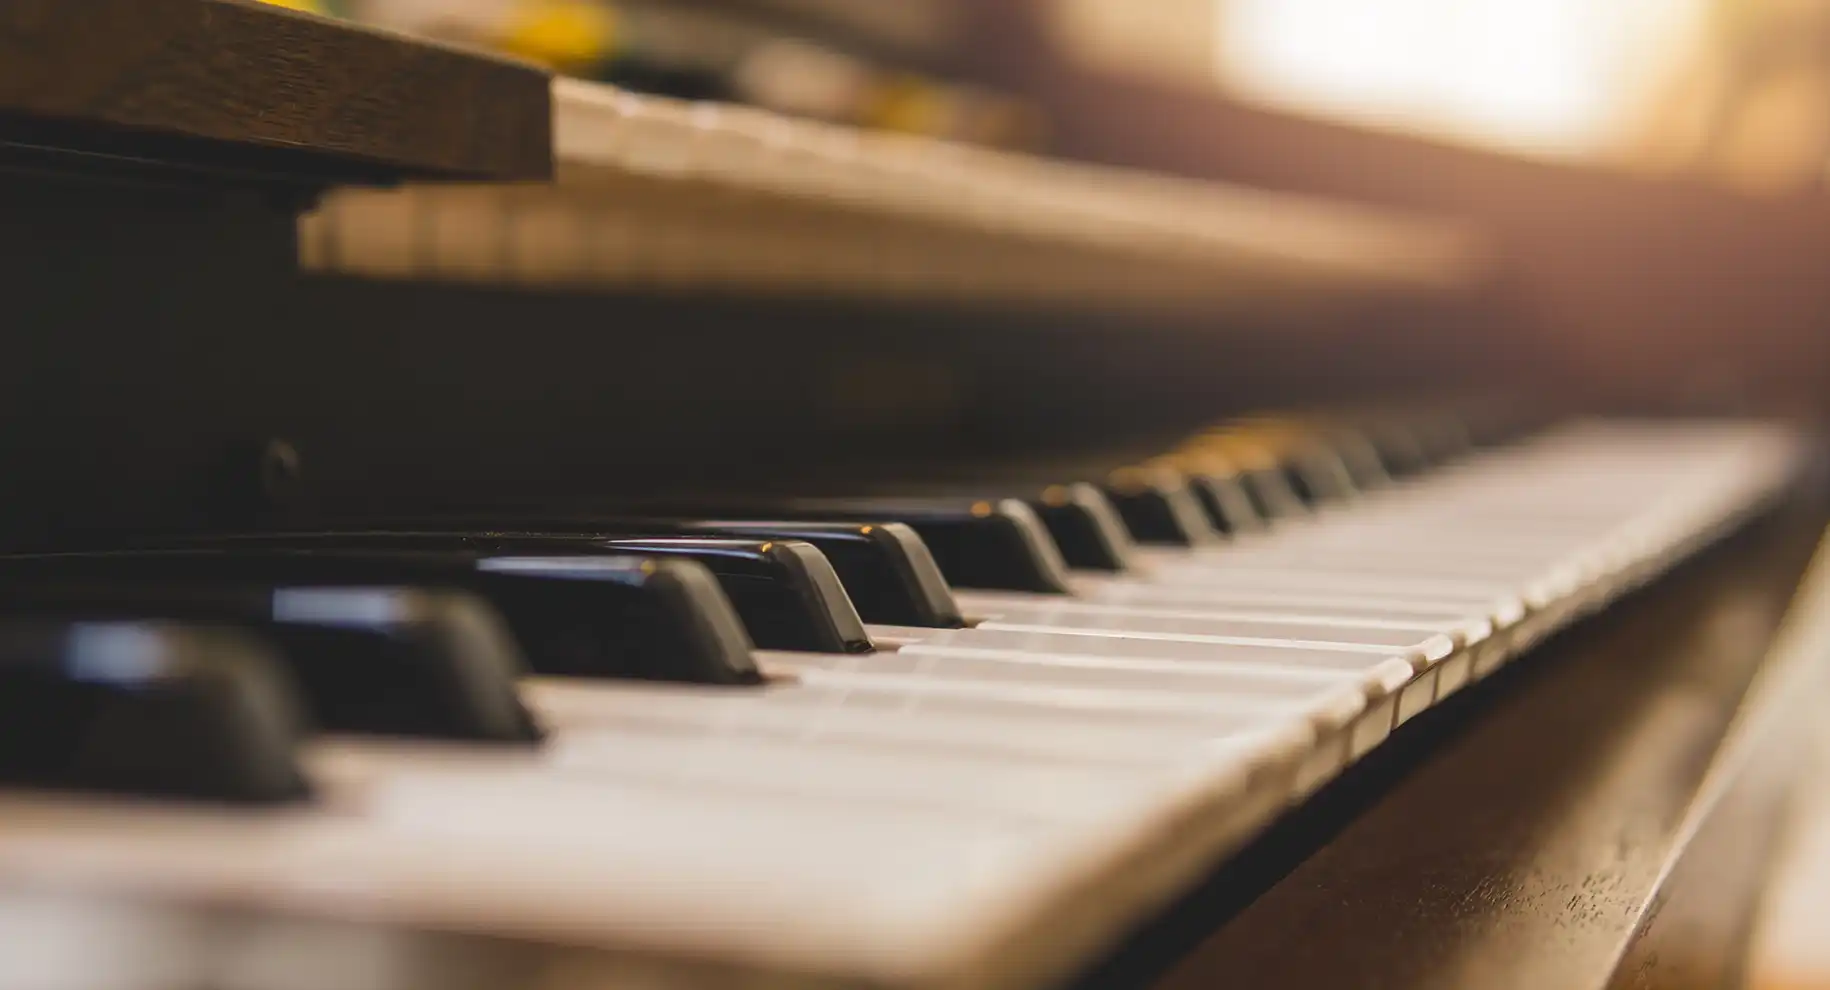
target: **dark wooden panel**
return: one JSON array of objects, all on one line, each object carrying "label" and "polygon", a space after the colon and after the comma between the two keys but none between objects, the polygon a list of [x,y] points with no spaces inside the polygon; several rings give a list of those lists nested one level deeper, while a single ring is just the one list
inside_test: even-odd
[{"label": "dark wooden panel", "polygon": [[532,67],[243,0],[14,0],[0,5],[0,142],[75,148],[112,155],[228,165],[239,170],[287,169],[345,177],[452,176],[491,179],[541,179],[551,173],[550,99],[547,75]]},{"label": "dark wooden panel", "polygon": [[[1377,335],[1328,338],[1321,354],[1286,364],[1236,328],[1159,328],[1078,313],[1017,314],[779,299],[631,296],[319,279],[257,281],[243,274],[226,296],[214,275],[251,249],[213,245],[198,227],[177,238],[176,202],[136,212],[144,238],[110,240],[122,266],[107,294],[71,274],[97,249],[67,230],[79,207],[119,225],[125,208],[48,190],[10,203],[22,238],[55,245],[0,273],[37,332],[0,339],[0,419],[0,460],[12,473],[0,511],[0,546],[45,545],[120,529],[221,525],[215,465],[246,444],[281,438],[299,451],[305,469],[285,508],[299,518],[487,508],[490,504],[719,491],[843,494],[967,476],[1030,483],[1094,476],[1228,413],[1349,391]],[[1411,381],[1381,384],[1402,394],[1443,395],[1425,388],[1431,366],[1417,361]],[[173,288],[184,270],[213,274],[193,291]],[[163,247],[157,268],[134,260]]]}]

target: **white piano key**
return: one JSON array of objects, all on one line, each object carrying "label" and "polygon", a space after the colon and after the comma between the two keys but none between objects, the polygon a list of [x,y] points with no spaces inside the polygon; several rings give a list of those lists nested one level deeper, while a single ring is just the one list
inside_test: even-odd
[{"label": "white piano key", "polygon": [[[364,781],[366,786],[437,775],[481,792],[494,785],[507,789],[549,783],[569,787],[600,783],[692,794],[707,791],[764,801],[792,799],[827,803],[836,809],[867,808],[1035,822],[1097,822],[1115,815],[1132,814],[1197,781],[1244,771],[1239,758],[1202,763],[1164,762],[1149,766],[1067,762],[985,752],[927,751],[912,747],[830,746],[766,736],[697,736],[601,726],[567,733],[536,757],[516,760],[453,760],[451,766],[437,766],[424,746],[399,748],[398,756],[371,742],[314,747],[307,763],[315,781]],[[352,799],[332,792],[329,798],[349,804]]]},{"label": "white piano key", "polygon": [[537,678],[523,689],[531,706],[539,711],[561,745],[571,734],[606,725],[710,736],[762,736],[843,745],[903,746],[1101,764],[1156,764],[1199,763],[1254,746],[1266,754],[1254,773],[1272,773],[1282,764],[1293,765],[1313,741],[1313,733],[1291,723],[1281,712],[1263,712],[1232,718],[1131,717],[987,697],[968,705],[948,704],[953,697],[884,690],[862,683],[846,688],[796,683],[747,692],[666,685],[604,685]]}]

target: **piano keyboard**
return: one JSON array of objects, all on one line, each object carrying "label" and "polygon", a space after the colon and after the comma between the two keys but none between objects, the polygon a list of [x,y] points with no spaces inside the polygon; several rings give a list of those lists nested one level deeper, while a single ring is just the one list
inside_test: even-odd
[{"label": "piano keyboard", "polygon": [[[116,551],[1,558],[0,715],[21,730],[1,746],[0,916],[33,926],[0,960],[0,986],[114,987],[157,973],[171,985],[289,986],[231,917],[285,918],[475,936],[588,952],[609,973],[647,985],[1034,986],[1066,973],[1423,713],[1762,512],[1795,480],[1802,447],[1787,431],[1758,424],[1582,422],[1445,459],[1440,438],[1298,428],[1294,435],[1251,425],[1206,438],[1140,471],[1034,495],[778,504],[770,512],[665,525],[510,522],[176,539]],[[341,958],[350,987],[422,986],[429,970],[381,949]]]}]

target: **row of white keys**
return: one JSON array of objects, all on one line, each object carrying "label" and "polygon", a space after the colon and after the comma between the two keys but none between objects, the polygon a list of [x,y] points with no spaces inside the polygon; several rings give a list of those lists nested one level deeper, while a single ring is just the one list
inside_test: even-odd
[{"label": "row of white keys", "polygon": [[[1305,663],[1315,647],[1387,646],[1413,663],[1418,676],[1409,704],[1399,705],[1399,722],[1496,666],[1507,654],[1546,630],[1512,636],[1529,612],[1536,611],[1544,627],[1567,616],[1585,594],[1609,592],[1608,579],[1635,562],[1630,551],[1651,557],[1660,549],[1658,539],[1616,549],[1607,540],[1645,515],[1644,502],[1676,497],[1680,509],[1667,535],[1704,525],[1712,512],[1785,473],[1785,445],[1771,444],[1744,459],[1721,443],[1694,459],[1625,474],[1638,485],[1620,485],[1619,461],[1634,461],[1630,449],[1617,458],[1603,439],[1601,454],[1577,458],[1557,477],[1557,457],[1523,458],[1535,472],[1551,471],[1551,478],[1527,476],[1501,462],[1499,471],[1464,468],[1457,476],[1387,494],[1373,523],[1362,510],[1335,513],[1217,549],[1161,550],[1151,553],[1152,572],[1142,579],[1077,578],[1083,601],[1017,594],[961,593],[962,605],[987,619],[972,630],[941,634],[907,650],[985,656],[985,650],[1089,652],[1106,648],[1074,641],[1094,637],[1122,642],[1112,653],[1171,656],[1163,642],[1185,640],[1191,645],[1175,655],[1219,660],[1244,648],[1281,649],[1292,663]],[[1562,495],[1520,505],[1516,491],[1549,482]],[[1703,467],[1733,481],[1716,489],[1694,490]],[[1456,520],[1456,542],[1434,542],[1438,518]],[[1392,622],[1386,604],[1411,610],[1412,623]],[[1339,528],[1358,538],[1331,545],[1330,532]],[[1586,493],[1599,485],[1610,495],[1585,505]],[[1457,506],[1457,487],[1477,497]],[[1570,438],[1557,438],[1544,446],[1568,448]]]}]

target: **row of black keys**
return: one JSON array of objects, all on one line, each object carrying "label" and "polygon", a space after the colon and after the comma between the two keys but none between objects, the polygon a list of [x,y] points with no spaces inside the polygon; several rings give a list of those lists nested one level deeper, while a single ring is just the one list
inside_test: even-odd
[{"label": "row of black keys", "polygon": [[864,623],[943,629],[965,625],[949,586],[1065,595],[1068,568],[1123,572],[1134,542],[1193,546],[1414,474],[1467,452],[1465,435],[1439,429],[1430,445],[1419,430],[1395,442],[1314,443],[1276,468],[1226,477],[1127,476],[1106,486],[1058,485],[1032,498],[827,501],[692,507],[721,522],[645,513],[436,520],[347,531],[173,537],[122,550],[0,558],[0,782],[259,803],[301,797],[308,791],[293,762],[296,743],[314,729],[514,744],[538,743],[542,733],[514,689],[521,673],[741,686],[761,681],[751,648],[855,654],[873,649]]}]

